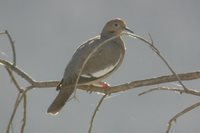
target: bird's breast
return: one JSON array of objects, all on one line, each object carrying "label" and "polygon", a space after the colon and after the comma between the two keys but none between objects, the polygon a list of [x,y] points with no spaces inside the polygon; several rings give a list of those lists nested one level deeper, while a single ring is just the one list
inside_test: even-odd
[{"label": "bird's breast", "polygon": [[85,77],[89,78],[90,77],[97,77],[95,78],[101,77],[111,72],[120,65],[124,57],[124,55],[125,51],[123,42],[119,44],[120,43],[115,42],[111,42],[109,43],[104,45],[97,50],[96,53],[93,54],[86,64],[84,70],[83,68],[82,76]]}]

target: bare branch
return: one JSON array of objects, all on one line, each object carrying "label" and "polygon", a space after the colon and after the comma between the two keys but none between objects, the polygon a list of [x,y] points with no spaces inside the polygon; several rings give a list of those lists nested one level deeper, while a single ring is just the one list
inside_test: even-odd
[{"label": "bare branch", "polygon": [[16,54],[14,42],[12,39],[12,38],[8,31],[6,29],[5,33],[7,36],[10,42],[12,50],[13,56],[13,66],[17,65],[16,64]]},{"label": "bare branch", "polygon": [[90,124],[89,130],[88,133],[91,133],[93,125],[94,119],[98,110],[99,110],[100,106],[105,98],[106,98],[107,95],[105,93],[104,97],[103,95],[99,102],[97,106],[96,107],[91,119]]},{"label": "bare branch", "polygon": [[[20,103],[21,103],[22,99],[24,99],[24,111],[26,114],[26,99],[27,101],[26,97],[26,93],[34,87],[31,86],[29,87],[27,87],[26,90],[23,91],[23,93],[18,93],[17,99],[16,99],[14,108],[10,119],[7,127],[6,133],[9,133],[12,123],[13,120],[16,114],[16,112]],[[26,121],[26,115],[23,116],[24,121],[21,128],[21,133],[24,129],[23,124],[25,127]]]},{"label": "bare branch", "polygon": [[151,40],[151,42],[150,42],[147,40],[138,35],[137,35],[130,33],[125,33],[130,36],[138,39],[144,42],[149,45],[152,49],[161,59],[169,69],[176,77],[179,83],[184,89],[186,92],[188,90],[184,84],[182,82],[180,78],[172,68],[166,60],[161,54],[159,50],[155,47],[153,40],[150,34],[149,35],[149,36]]},{"label": "bare branch", "polygon": [[27,97],[25,92],[24,96],[23,100],[24,99],[23,107],[24,109],[23,116],[23,120],[22,118],[23,123],[21,127],[21,133],[24,133],[24,131],[26,123],[27,109]]},{"label": "bare branch", "polygon": [[149,93],[156,91],[160,91],[160,90],[164,91],[168,91],[179,92],[180,94],[184,93],[193,95],[198,96],[200,96],[200,92],[196,90],[190,89],[189,89],[186,91],[182,89],[171,87],[163,87],[165,86],[161,87],[150,89],[139,94],[138,93],[139,96]]},{"label": "bare branch", "polygon": [[[153,85],[160,84],[164,83],[177,81],[177,80],[176,76],[172,75],[165,75],[167,76],[163,76],[147,79],[135,81],[132,82],[119,85],[118,86],[108,87],[108,89],[102,89],[97,87],[89,86],[82,86],[79,88],[86,90],[92,90],[94,91],[103,93],[108,94],[116,93],[121,91],[125,91],[131,89],[137,88],[140,87]],[[181,80],[190,80],[199,79],[200,77],[200,72],[198,71],[196,72],[194,72],[181,74],[177,75],[179,76]],[[197,91],[196,90],[195,95],[199,95],[199,92]],[[190,89],[189,91],[188,89],[189,93],[191,93]]]},{"label": "bare branch", "polygon": [[14,42],[10,34],[6,29],[5,31],[0,33],[0,35],[3,34],[1,35],[5,34],[8,38],[11,45],[13,58],[13,66],[17,65],[16,64],[16,52]]},{"label": "bare branch", "polygon": [[11,125],[12,127],[12,122],[16,113],[19,103],[20,103],[21,93],[18,93],[18,95],[16,99],[14,108],[11,116],[8,124],[7,127],[6,133],[9,133],[10,131]]},{"label": "bare branch", "polygon": [[[175,72],[166,60],[161,54],[159,50],[155,47],[153,40],[150,34],[149,33],[150,41],[147,41],[146,39],[134,34],[124,33],[120,35],[125,34],[138,39],[148,44],[153,51],[157,54],[169,69],[172,73],[174,75],[170,75],[162,76],[154,78],[135,81],[116,86],[110,87],[106,88],[108,89],[103,89],[100,87],[84,85],[78,85],[79,79],[80,76],[85,66],[85,65],[92,55],[102,46],[106,43],[118,37],[113,37],[106,40],[94,49],[93,49],[84,62],[81,68],[77,78],[76,81],[75,88],[79,88],[83,90],[89,91],[91,90],[95,92],[100,92],[105,94],[101,99],[98,104],[95,110],[91,119],[90,126],[88,133],[91,133],[92,128],[94,120],[94,119],[99,108],[106,96],[115,93],[144,86],[148,86],[153,85],[170,82],[178,81],[179,83],[184,89],[171,88],[163,87],[151,89],[140,94],[138,95],[143,95],[154,91],[163,90],[172,91],[189,94],[197,96],[200,96],[200,92],[195,90],[189,89],[182,83],[182,80],[190,80],[199,79],[200,77],[200,71],[180,74],[176,74]],[[47,88],[56,87],[59,82],[60,81],[36,81],[26,73],[22,70],[16,66],[16,55],[14,43],[8,31],[7,31],[0,33],[1,34],[6,34],[10,42],[12,48],[13,56],[13,63],[11,63],[5,60],[0,59],[0,65],[1,65],[5,66],[6,70],[7,70],[9,75],[14,83],[19,92],[17,98],[15,102],[15,105],[8,124],[7,128],[6,133],[9,133],[12,126],[12,123],[15,116],[20,103],[21,103],[22,99],[24,100],[23,105],[23,109],[24,109],[21,129],[21,133],[24,133],[25,125],[26,125],[27,105],[27,93],[28,91],[33,89],[34,88]],[[200,105],[200,102],[197,103],[185,109],[179,113],[174,116],[169,122],[169,124],[166,132],[169,133],[169,131],[172,125],[172,122],[176,120],[179,117],[197,107]],[[28,82],[31,85],[22,90],[21,88],[14,76],[12,72],[16,73]]]},{"label": "bare branch", "polygon": [[172,123],[176,121],[177,119],[178,118],[183,115],[196,108],[199,106],[200,106],[200,102],[198,102],[186,108],[182,111],[178,113],[172,118],[170,120],[168,123],[168,127],[167,128],[166,133],[169,133],[172,126]]},{"label": "bare branch", "polygon": [[5,67],[6,66],[15,72],[24,79],[31,84],[34,84],[34,80],[26,73],[22,71],[24,70],[22,70],[16,66],[13,66],[13,64],[7,61],[0,59],[0,66],[2,63]]},{"label": "bare branch", "polygon": [[[107,94],[118,93],[116,92],[125,91],[131,89],[133,89],[139,87],[148,86],[153,85],[160,84],[164,83],[177,81],[177,79],[175,75],[165,75],[167,76],[163,76],[147,79],[135,81],[132,82],[119,85],[118,86],[108,87],[108,89],[102,89],[101,87],[87,86],[88,85],[82,86],[78,86],[78,88],[88,91],[92,90],[95,92],[99,92]],[[47,88],[56,87],[59,82],[60,81],[35,81],[26,73],[22,71],[22,70],[15,66],[12,66],[12,64],[10,62],[6,61],[0,59],[0,64],[2,64],[9,67],[12,70],[31,84],[31,89],[34,88]],[[178,74],[180,80],[190,80],[199,79],[200,77],[200,71],[195,71],[197,72],[192,72],[188,73]]]},{"label": "bare branch", "polygon": [[4,32],[0,32],[0,35],[4,35],[5,34],[5,30]]},{"label": "bare branch", "polygon": [[20,93],[21,92],[24,90],[22,89],[21,88],[13,74],[13,73],[6,65],[5,67],[8,73],[11,78],[11,79]]}]

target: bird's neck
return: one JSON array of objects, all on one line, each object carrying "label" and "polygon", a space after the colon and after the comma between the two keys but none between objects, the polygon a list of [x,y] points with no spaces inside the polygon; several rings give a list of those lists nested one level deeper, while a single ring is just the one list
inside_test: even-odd
[{"label": "bird's neck", "polygon": [[100,36],[102,39],[108,39],[116,36],[115,40],[116,39],[120,39],[122,37],[120,36],[117,37],[117,35],[112,33],[106,32],[107,33],[102,32]]}]

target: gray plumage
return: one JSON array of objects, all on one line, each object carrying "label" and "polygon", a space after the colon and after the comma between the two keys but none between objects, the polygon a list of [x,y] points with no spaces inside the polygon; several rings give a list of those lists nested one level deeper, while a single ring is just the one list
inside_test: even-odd
[{"label": "gray plumage", "polygon": [[78,86],[79,85],[87,85],[97,83],[101,81],[108,76],[118,68],[122,62],[124,58],[125,52],[125,47],[120,35],[124,30],[128,30],[130,33],[131,31],[126,28],[125,22],[120,19],[114,19],[110,21],[104,26],[104,27],[100,35],[88,40],[79,47],[76,51],[72,57],[65,70],[63,78],[57,87],[57,90],[59,90],[59,93],[53,102],[48,109],[47,113],[53,114],[57,114],[65,104],[74,91],[75,89],[75,85],[77,78],[77,77],[84,62],[88,56],[92,51],[96,47],[106,40],[114,36],[120,36],[118,38],[112,40],[98,48],[98,49],[89,59],[85,65],[85,66],[79,78]]}]

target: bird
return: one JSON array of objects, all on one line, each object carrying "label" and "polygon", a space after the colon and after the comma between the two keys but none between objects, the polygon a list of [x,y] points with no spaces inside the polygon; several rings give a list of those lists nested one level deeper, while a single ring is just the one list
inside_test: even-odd
[{"label": "bird", "polygon": [[[107,22],[99,35],[86,41],[78,47],[65,69],[63,77],[59,84],[57,85],[57,89],[59,92],[55,99],[49,107],[47,111],[48,114],[57,115],[62,108],[76,89],[76,81],[79,76],[79,80],[78,81],[77,86],[82,85],[98,85],[102,87],[107,87],[110,85],[101,81],[117,70],[122,63],[124,58],[126,49],[123,41],[120,34],[124,32],[135,33],[127,27],[126,23],[123,19],[119,18],[114,18]],[[115,38],[107,42],[98,48],[90,57],[85,64],[80,75],[79,74],[80,70],[84,63],[84,62],[93,50],[107,40],[113,37]]]}]

